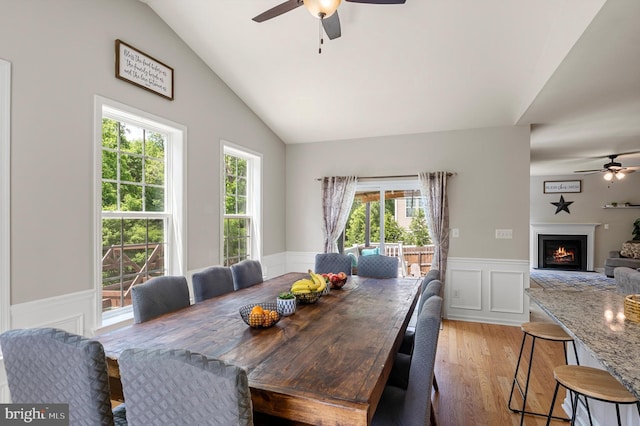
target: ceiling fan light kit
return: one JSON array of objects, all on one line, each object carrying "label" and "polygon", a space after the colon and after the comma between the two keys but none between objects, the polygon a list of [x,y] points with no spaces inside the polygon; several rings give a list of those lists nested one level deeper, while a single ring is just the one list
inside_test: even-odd
[{"label": "ceiling fan light kit", "polygon": [[327,18],[333,15],[336,11],[342,0],[305,0],[303,3],[305,7],[310,13],[310,14],[316,18],[322,19]]}]

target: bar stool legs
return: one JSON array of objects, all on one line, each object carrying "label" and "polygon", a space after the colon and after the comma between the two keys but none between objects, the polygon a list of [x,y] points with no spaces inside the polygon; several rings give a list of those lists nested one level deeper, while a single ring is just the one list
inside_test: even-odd
[{"label": "bar stool legs", "polygon": [[[640,402],[625,387],[606,371],[590,367],[575,365],[565,365],[554,368],[554,376],[556,383],[551,408],[548,414],[546,426],[550,424],[552,412],[559,388],[561,385],[573,394],[572,405],[573,414],[572,412],[571,425],[575,424],[578,404],[577,403],[579,394],[584,397],[615,404],[617,421],[618,426],[622,426],[619,405],[622,404],[635,404],[640,416]],[[590,425],[593,425],[591,415],[588,404],[586,404]]]},{"label": "bar stool legs", "polygon": [[[520,425],[524,424],[524,414],[533,415],[552,418],[569,422],[569,418],[554,416],[550,414],[527,411],[527,400],[536,340],[539,339],[562,342],[563,346],[565,361],[567,364],[567,344],[572,343],[576,360],[578,360],[577,351],[573,340],[559,325],[545,322],[530,322],[522,324],[523,338],[512,384],[508,406],[512,412],[521,414]],[[524,348],[527,336],[531,336],[531,350],[529,356],[529,362],[526,379],[523,390],[520,382],[518,379],[518,374],[523,356]],[[522,409],[512,407],[514,392],[516,387],[522,398]],[[551,406],[551,414],[553,410],[554,399]]]}]

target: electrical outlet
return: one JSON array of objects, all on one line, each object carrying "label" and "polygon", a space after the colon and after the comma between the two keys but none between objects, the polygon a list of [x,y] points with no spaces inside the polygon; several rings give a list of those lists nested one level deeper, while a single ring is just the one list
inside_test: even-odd
[{"label": "electrical outlet", "polygon": [[453,293],[454,293],[453,296],[454,298],[458,298],[460,297],[459,294],[459,290],[455,289]]},{"label": "electrical outlet", "polygon": [[512,229],[496,229],[495,234],[495,238],[498,239],[512,239]]},{"label": "electrical outlet", "polygon": [[457,228],[453,228],[451,231],[451,237],[454,238],[459,238],[459,229]]},{"label": "electrical outlet", "polygon": [[604,229],[607,230],[609,229],[609,224],[604,224]]}]

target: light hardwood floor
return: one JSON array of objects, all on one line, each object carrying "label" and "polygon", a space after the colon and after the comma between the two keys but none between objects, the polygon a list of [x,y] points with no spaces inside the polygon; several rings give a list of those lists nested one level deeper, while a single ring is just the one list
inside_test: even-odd
[{"label": "light hardwood floor", "polygon": [[[432,393],[432,403],[439,426],[474,426],[479,425],[496,426],[520,424],[520,415],[511,412],[508,408],[509,395],[522,337],[522,333],[519,327],[445,320],[439,338],[435,372],[439,386],[439,392]],[[544,412],[548,410],[555,384],[552,373],[553,366],[565,363],[561,343],[538,340],[536,347],[528,400],[529,410]],[[529,426],[546,424],[545,418],[526,415],[524,424]],[[565,416],[559,405],[564,397],[564,391],[560,391],[554,415]],[[527,363],[521,366],[521,382],[524,383]],[[521,400],[516,390],[516,407],[521,406]],[[553,425],[568,424],[555,419]],[[530,348],[528,343],[524,349]]]}]

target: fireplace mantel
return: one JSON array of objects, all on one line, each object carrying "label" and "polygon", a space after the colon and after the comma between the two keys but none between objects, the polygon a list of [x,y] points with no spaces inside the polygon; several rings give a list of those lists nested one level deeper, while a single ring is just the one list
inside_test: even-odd
[{"label": "fireplace mantel", "polygon": [[539,267],[538,262],[538,234],[573,235],[587,235],[587,271],[594,271],[595,229],[601,223],[531,223],[530,246],[530,259],[531,267],[535,269]]}]

